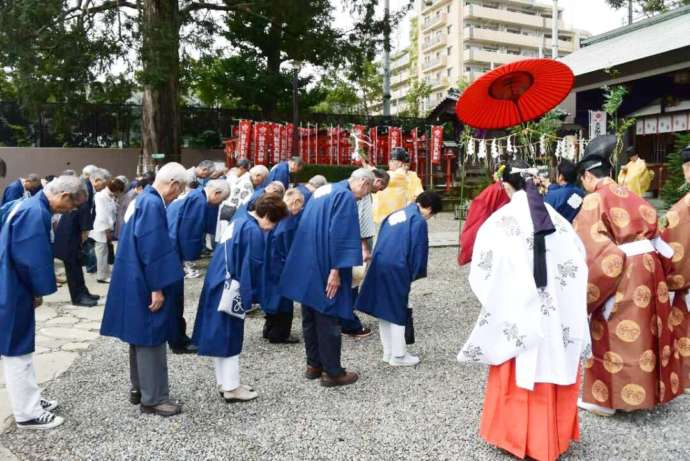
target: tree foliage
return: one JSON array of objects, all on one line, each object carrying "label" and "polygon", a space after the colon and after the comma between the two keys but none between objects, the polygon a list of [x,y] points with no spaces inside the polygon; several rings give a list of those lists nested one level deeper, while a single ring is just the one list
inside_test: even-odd
[{"label": "tree foliage", "polygon": [[680,151],[690,144],[690,134],[677,134],[674,148],[674,152],[668,155],[665,167],[668,173],[667,178],[660,191],[660,196],[669,207],[673,205],[687,193],[690,192],[690,188],[687,183],[683,171],[683,160],[681,156]]},{"label": "tree foliage", "polygon": [[610,0],[606,0],[610,7],[617,8],[628,7],[630,1],[633,3],[633,8],[637,11],[647,15],[667,11],[671,9],[690,4],[690,0]]}]

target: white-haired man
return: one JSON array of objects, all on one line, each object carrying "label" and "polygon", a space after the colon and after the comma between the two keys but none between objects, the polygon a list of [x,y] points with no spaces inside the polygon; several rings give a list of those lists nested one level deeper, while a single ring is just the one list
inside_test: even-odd
[{"label": "white-haired man", "polygon": [[107,169],[97,168],[91,171],[87,179],[88,183],[86,187],[91,186],[91,191],[87,201],[88,213],[81,215],[82,241],[83,263],[88,273],[97,273],[97,261],[95,251],[95,243],[93,239],[88,237],[93,228],[96,216],[96,202],[95,198],[96,194],[104,190],[112,178],[111,174]]},{"label": "white-haired man", "polygon": [[39,176],[35,174],[30,174],[24,178],[19,178],[8,185],[5,189],[3,193],[2,201],[0,201],[0,206],[18,199],[31,197],[41,190],[42,186],[41,180]]},{"label": "white-haired man", "polygon": [[166,213],[166,206],[179,196],[186,188],[189,175],[182,165],[173,162],[166,164],[158,171],[153,186],[149,186],[129,204],[120,238],[101,327],[101,335],[117,337],[130,345],[130,374],[132,387],[129,400],[134,404],[140,404],[141,412],[169,416],[181,413],[181,404],[170,399],[168,381],[166,343],[169,337],[169,325],[175,313],[170,309],[162,309],[165,299],[164,290],[183,278],[182,264],[169,237]]},{"label": "white-haired man", "polygon": [[33,357],[35,338],[35,308],[41,305],[42,297],[57,291],[51,244],[51,214],[56,213],[68,213],[86,199],[86,190],[78,177],[60,176],[47,184],[44,190],[31,198],[16,203],[5,219],[0,230],[0,316],[0,354],[4,368],[6,386],[18,429],[49,429],[61,424],[63,419],[51,412],[57,407],[57,402],[42,399],[33,365]]},{"label": "white-haired man", "polygon": [[305,207],[312,195],[318,188],[327,184],[328,182],[326,178],[322,175],[316,175],[311,177],[307,183],[298,185],[296,188],[302,193],[304,200],[304,205]]},{"label": "white-haired man", "polygon": [[[167,209],[167,217],[169,236],[181,262],[191,262],[199,259],[204,245],[205,217],[208,205],[217,206],[229,196],[230,190],[228,183],[222,179],[215,179],[209,181],[205,187],[194,189],[182,197],[175,200]],[[166,299],[164,309],[174,310],[175,316],[171,319],[169,345],[175,354],[196,353],[197,349],[186,334],[186,322],[184,318],[184,281],[180,280],[168,288],[165,293]]]},{"label": "white-haired man", "polygon": [[197,185],[204,186],[209,179],[211,175],[215,169],[215,163],[210,160],[202,160],[196,167],[188,168],[188,177],[189,185],[195,186]]},{"label": "white-haired man", "polygon": [[357,373],[345,371],[341,364],[341,319],[353,319],[352,267],[363,265],[357,205],[356,201],[370,193],[375,177],[369,169],[361,168],[353,172],[349,180],[323,186],[314,193],[303,213],[294,238],[298,244],[292,246],[287,258],[279,286],[281,296],[302,303],[303,331],[307,358],[306,379],[321,379],[321,384],[327,387],[353,384],[358,378]]}]

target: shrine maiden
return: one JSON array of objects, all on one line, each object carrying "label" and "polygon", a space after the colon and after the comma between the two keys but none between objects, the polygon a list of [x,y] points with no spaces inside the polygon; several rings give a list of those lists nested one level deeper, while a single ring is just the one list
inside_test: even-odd
[{"label": "shrine maiden", "polygon": [[372,258],[356,302],[357,309],[379,319],[379,331],[383,349],[383,361],[394,366],[412,366],[419,363],[419,358],[407,352],[405,337],[405,327],[408,315],[408,299],[412,282],[426,276],[428,256],[428,233],[427,220],[442,209],[441,196],[432,192],[423,192],[417,197],[416,202],[388,216],[382,223]]},{"label": "shrine maiden", "polygon": [[274,228],[277,223],[287,215],[287,209],[281,198],[273,194],[266,194],[257,200],[254,210],[245,218],[236,218],[229,226],[213,254],[204,283],[199,303],[192,340],[197,347],[199,355],[213,357],[217,383],[225,402],[246,401],[255,399],[258,395],[251,387],[242,385],[240,381],[239,358],[243,346],[244,328],[244,318],[254,302],[261,302],[264,295],[262,287],[266,234]]},{"label": "shrine maiden", "polygon": [[477,323],[458,356],[460,362],[478,362],[490,365],[479,435],[489,443],[503,449],[520,458],[528,457],[540,461],[554,460],[567,450],[571,441],[579,438],[577,400],[579,388],[578,373],[581,356],[587,353],[590,345],[586,305],[587,269],[584,248],[570,224],[552,208],[545,204],[534,183],[537,173],[521,161],[514,161],[502,173],[503,185],[511,201],[492,214],[479,230],[474,247],[469,282],[482,307]]},{"label": "shrine maiden", "polygon": [[121,232],[101,327],[101,335],[117,337],[130,345],[130,374],[132,387],[129,400],[134,404],[140,404],[141,411],[167,417],[181,412],[181,404],[169,398],[166,345],[170,335],[169,325],[175,315],[174,310],[165,304],[165,290],[182,279],[184,275],[179,257],[169,237],[165,207],[185,190],[189,175],[181,164],[169,163],[160,168],[153,185],[148,187],[130,203]]}]

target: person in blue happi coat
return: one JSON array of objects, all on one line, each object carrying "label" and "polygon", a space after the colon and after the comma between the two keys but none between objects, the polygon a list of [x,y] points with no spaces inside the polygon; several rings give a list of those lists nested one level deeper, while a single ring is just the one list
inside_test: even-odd
[{"label": "person in blue happi coat", "polygon": [[253,210],[256,202],[259,198],[268,193],[279,195],[282,198],[285,192],[285,189],[280,181],[273,181],[266,186],[256,190],[245,204],[240,205],[235,214],[233,215],[232,219],[236,219],[242,217],[246,218],[250,210]]},{"label": "person in blue happi coat", "polygon": [[35,309],[41,305],[43,296],[53,293],[57,290],[53,262],[51,218],[53,213],[68,213],[86,200],[86,191],[78,177],[60,176],[46,185],[45,189],[28,199],[16,200],[0,229],[0,350],[8,395],[18,429],[49,429],[61,424],[64,419],[51,412],[58,407],[57,402],[42,399],[33,364],[33,353],[35,349]]},{"label": "person in blue happi coat", "polygon": [[251,387],[240,384],[239,355],[242,351],[244,332],[244,318],[254,302],[261,302],[264,296],[264,283],[263,270],[267,235],[288,212],[285,204],[278,195],[266,194],[257,200],[255,209],[246,216],[235,219],[225,230],[223,238],[214,251],[204,283],[199,302],[192,340],[198,347],[199,355],[213,357],[217,384],[222,396],[226,402],[246,401],[255,399],[258,395]]},{"label": "person in blue happi coat", "polygon": [[[196,261],[200,258],[204,242],[204,218],[208,205],[218,205],[229,196],[230,190],[229,184],[224,180],[215,179],[209,181],[203,188],[199,187],[191,190],[171,203],[167,208],[167,216],[169,235],[181,263]],[[196,353],[197,350],[186,333],[186,322],[184,318],[184,279],[175,283],[168,288],[170,295],[166,297],[164,309],[170,309],[176,313],[171,318],[169,345],[175,354]]]},{"label": "person in blue happi coat", "polygon": [[165,207],[185,190],[189,176],[182,165],[172,162],[161,167],[156,176],[153,186],[149,186],[129,204],[121,232],[101,327],[101,334],[118,338],[129,345],[131,389],[130,394],[131,403],[140,405],[141,412],[170,417],[181,412],[181,404],[170,399],[169,392],[166,346],[169,336],[171,318],[175,316],[174,310],[164,305],[166,296],[171,296],[165,291],[184,277],[180,259],[169,237]]},{"label": "person in blue happi coat", "polygon": [[35,174],[30,174],[25,178],[20,178],[12,182],[5,188],[0,205],[22,198],[27,198],[33,196],[41,190],[42,184],[39,176]]},{"label": "person in blue happi coat", "polygon": [[558,184],[553,184],[549,185],[544,201],[550,205],[560,214],[570,222],[572,223],[580,210],[584,199],[585,193],[581,188],[577,186],[577,165],[566,159],[562,159],[558,165]]},{"label": "person in blue happi coat", "polygon": [[266,278],[265,293],[261,306],[265,314],[265,322],[263,330],[263,337],[271,343],[283,343],[290,344],[300,342],[290,336],[293,317],[293,301],[283,297],[279,293],[279,283],[287,256],[294,240],[294,236],[300,220],[304,203],[304,197],[298,189],[292,188],[285,192],[284,199],[290,215],[279,222],[275,229],[270,233],[267,239],[264,272]]},{"label": "person in blue happi coat", "polygon": [[302,194],[304,198],[304,207],[308,203],[314,191],[320,187],[328,183],[327,179],[322,175],[316,175],[311,177],[307,183],[297,185],[296,187]]},{"label": "person in blue happi coat", "polygon": [[327,387],[352,384],[358,380],[358,374],[344,369],[341,365],[341,332],[340,319],[353,319],[352,267],[362,265],[362,253],[356,201],[369,194],[375,178],[373,173],[367,169],[361,168],[353,172],[349,180],[323,186],[315,191],[303,213],[294,238],[295,242],[288,255],[279,286],[279,291],[282,296],[302,304],[303,333],[307,358],[306,379],[321,379],[321,384]]},{"label": "person in blue happi coat", "polygon": [[271,169],[268,177],[263,185],[265,186],[274,181],[280,181],[286,190],[290,187],[290,175],[299,172],[304,166],[303,160],[300,157],[296,156],[288,160],[277,163]]},{"label": "person in blue happi coat", "polygon": [[441,196],[432,192],[422,192],[417,198],[415,202],[383,219],[370,265],[363,282],[355,305],[357,309],[379,319],[379,332],[383,348],[383,361],[394,366],[413,366],[419,363],[419,358],[408,353],[406,348],[405,329],[408,317],[408,300],[412,282],[426,276],[428,255],[428,229],[426,220],[441,211],[442,205]]}]

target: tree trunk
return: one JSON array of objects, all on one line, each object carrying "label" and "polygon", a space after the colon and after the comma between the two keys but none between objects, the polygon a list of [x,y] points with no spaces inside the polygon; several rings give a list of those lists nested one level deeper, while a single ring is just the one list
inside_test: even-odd
[{"label": "tree trunk", "polygon": [[163,163],[174,161],[179,162],[181,158],[179,137],[180,119],[178,104],[179,58],[179,9],[177,0],[143,0],[142,5],[142,22],[141,26],[142,38],[143,94],[141,127],[142,131],[143,169],[148,170],[153,167],[152,154],[161,153],[165,155]]}]

